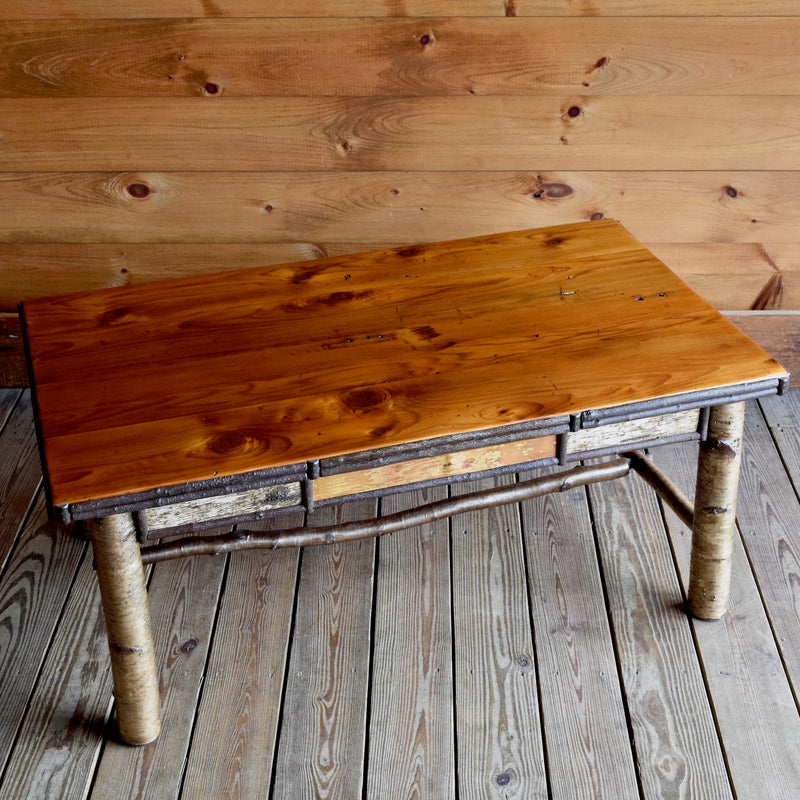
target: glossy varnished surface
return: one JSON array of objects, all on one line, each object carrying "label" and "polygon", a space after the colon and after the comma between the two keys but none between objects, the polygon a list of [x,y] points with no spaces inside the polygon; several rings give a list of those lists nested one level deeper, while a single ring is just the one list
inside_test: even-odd
[{"label": "glossy varnished surface", "polygon": [[351,256],[30,301],[24,311],[52,503],[72,503],[460,433],[783,375],[784,370],[695,294],[615,222],[599,221]]}]

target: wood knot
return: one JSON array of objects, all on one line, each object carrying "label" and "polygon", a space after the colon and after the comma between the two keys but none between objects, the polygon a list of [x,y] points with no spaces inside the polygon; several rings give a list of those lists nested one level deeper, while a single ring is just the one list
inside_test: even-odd
[{"label": "wood knot", "polygon": [[540,199],[544,198],[553,200],[566,198],[573,193],[572,187],[567,184],[561,183],[541,183],[531,195],[536,199]]},{"label": "wood knot", "polygon": [[369,413],[373,413],[381,409],[391,398],[391,393],[376,387],[365,387],[352,390],[343,395],[342,402],[348,409],[357,414]]},{"label": "wood knot", "polygon": [[149,196],[151,190],[149,186],[141,182],[134,182],[129,184],[126,188],[129,195],[137,199],[143,199]]},{"label": "wood knot", "polygon": [[121,307],[108,310],[101,315],[99,319],[99,324],[105,326],[115,324],[132,313],[132,308],[128,307]]}]

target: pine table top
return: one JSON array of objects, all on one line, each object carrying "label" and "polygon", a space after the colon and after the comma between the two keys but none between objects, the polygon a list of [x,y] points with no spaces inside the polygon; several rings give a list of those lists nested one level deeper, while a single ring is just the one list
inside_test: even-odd
[{"label": "pine table top", "polygon": [[154,489],[447,437],[711,389],[786,377],[786,371],[678,278],[615,221],[603,220],[339,257],[30,300],[22,308],[49,498],[54,506],[132,495]]}]

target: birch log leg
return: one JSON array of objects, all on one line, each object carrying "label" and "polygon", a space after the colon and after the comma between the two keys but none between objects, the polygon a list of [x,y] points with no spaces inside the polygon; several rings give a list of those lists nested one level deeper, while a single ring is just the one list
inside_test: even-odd
[{"label": "birch log leg", "polygon": [[87,525],[93,548],[108,636],[120,738],[128,744],[142,745],[154,740],[160,732],[160,705],[157,673],[144,573],[132,517],[128,514],[118,514],[90,521]]},{"label": "birch log leg", "polygon": [[724,615],[728,603],[737,493],[741,455],[744,418],[744,402],[719,405],[711,408],[708,438],[700,446],[695,502],[689,589],[689,604],[692,614],[701,619],[718,619]]}]

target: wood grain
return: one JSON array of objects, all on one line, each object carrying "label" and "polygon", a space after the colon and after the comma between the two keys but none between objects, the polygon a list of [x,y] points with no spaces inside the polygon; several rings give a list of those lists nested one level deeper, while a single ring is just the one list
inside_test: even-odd
[{"label": "wood grain", "polygon": [[115,741],[107,742],[99,762],[94,789],[89,796],[91,800],[117,800],[121,797],[177,797],[181,787],[173,766],[186,760],[207,659],[220,591],[226,568],[226,559],[186,559],[154,567],[148,591],[159,676],[162,707],[162,727],[157,746],[149,748],[132,748]]},{"label": "wood grain", "polygon": [[[34,297],[147,282],[166,278],[202,274],[389,248],[401,245],[401,241],[371,241],[333,242],[319,240],[314,242],[259,243],[240,242],[192,243],[127,242],[123,244],[85,243],[0,243],[0,309],[15,310],[18,301]],[[730,310],[750,309],[769,286],[774,287],[776,274],[779,279],[779,291],[771,292],[765,309],[800,308],[800,265],[795,258],[800,243],[723,243],[645,242],[645,246],[716,308]],[[719,264],[726,265],[726,281],[719,281]],[[2,324],[13,325],[13,317],[4,318],[0,312]]]},{"label": "wood grain", "polygon": [[[179,19],[70,21],[18,20],[0,23],[0,97],[175,97],[312,96],[550,95],[791,95],[800,93],[800,59],[795,46],[800,30],[799,17],[701,17],[687,25],[683,18],[520,17],[511,26],[500,18],[321,18]],[[346,75],[331,66],[347,64]]]},{"label": "wood grain", "polygon": [[206,668],[203,692],[198,709],[182,792],[183,797],[258,797],[270,781],[281,703],[297,571],[298,550],[288,550],[271,553],[253,551],[232,555],[217,619],[211,655]]},{"label": "wood grain", "polygon": [[602,218],[620,219],[639,240],[654,243],[792,243],[798,241],[796,221],[800,213],[800,188],[792,171],[683,171],[497,172],[471,171],[427,172],[415,170],[404,172],[358,172],[354,173],[156,172],[0,173],[0,243],[158,243],[207,242],[222,243],[305,242],[358,243],[376,241],[419,243]]},{"label": "wood grain", "polygon": [[[776,16],[797,14],[794,0],[742,0],[733,6],[721,0],[704,0],[702,5],[686,0],[585,0],[579,3],[565,0],[464,0],[455,7],[447,0],[391,0],[365,5],[357,0],[296,0],[290,5],[269,7],[270,16],[303,17],[351,17],[372,16],[376,17],[431,16],[451,15],[460,16],[536,17],[601,15],[606,16],[660,16],[671,15],[693,17],[704,15]],[[256,17],[264,15],[264,4],[259,0],[229,0],[224,3],[193,0],[181,0],[165,5],[154,0],[137,0],[125,7],[124,17],[150,18],[179,17]],[[7,19],[97,18],[104,19],[110,15],[108,5],[101,0],[53,0],[44,7],[25,0],[6,0],[0,9],[0,18]]]},{"label": "wood grain", "polygon": [[302,498],[300,483],[295,482],[288,484],[280,484],[264,488],[226,494],[214,497],[207,497],[146,509],[143,513],[147,528],[152,532],[162,529],[178,528],[195,523],[219,520],[242,518],[264,513],[276,509],[300,505]]},{"label": "wood grain", "polygon": [[33,425],[33,414],[30,393],[25,393],[19,399],[6,423],[0,432],[0,451],[4,455],[0,462],[0,569],[4,565],[14,545],[17,535],[21,529],[41,481],[41,468]]},{"label": "wood grain", "polygon": [[20,398],[22,394],[21,390],[10,388],[0,389],[0,433],[7,422],[14,407]]},{"label": "wood grain", "polygon": [[597,450],[608,447],[631,444],[670,436],[695,433],[698,428],[699,411],[695,410],[655,416],[632,421],[599,426],[569,433],[567,437],[567,453],[572,454]]},{"label": "wood grain", "polygon": [[0,671],[0,696],[6,699],[0,723],[0,770],[4,766],[14,745],[15,737],[25,715],[28,701],[33,693],[42,663],[40,658],[31,658],[32,653],[44,654],[57,626],[64,602],[86,548],[86,544],[66,535],[54,526],[48,525],[44,497],[39,496],[30,518],[18,540],[13,554],[5,568],[0,593],[0,657],[3,667]]},{"label": "wood grain", "polygon": [[94,574],[91,554],[86,550],[63,608],[62,616],[30,701],[30,706],[17,737],[3,777],[3,792],[9,797],[25,797],[31,800],[47,800],[54,797],[80,797],[90,781],[103,740],[103,733],[112,705],[112,685],[107,641],[96,578]]},{"label": "wood grain", "polygon": [[[506,506],[455,516],[451,521],[456,734],[458,753],[460,796],[471,799],[497,796],[543,800],[548,797],[534,656],[526,589],[526,578],[518,512],[515,507]],[[513,479],[509,477],[453,486],[455,495]]]},{"label": "wood grain", "polygon": [[[800,723],[780,652],[770,630],[768,616],[781,619],[784,613],[780,604],[774,608],[767,599],[767,609],[751,570],[741,537],[735,536],[729,614],[717,624],[694,622],[693,627],[706,681],[714,699],[714,711],[736,795],[756,797],[765,793],[770,797],[790,799],[800,783],[799,767],[795,756],[800,738]],[[690,493],[695,482],[697,445],[681,445],[657,450],[653,458],[686,491]],[[691,536],[669,510],[664,508],[666,523],[683,586],[688,586]],[[745,490],[740,496],[739,513],[758,517],[761,513],[754,498]],[[749,473],[755,465],[746,458],[743,462],[742,485],[761,479]],[[747,429],[758,416],[757,407],[752,403],[748,408]],[[765,537],[769,535],[766,518],[759,523]],[[797,509],[789,505],[785,512],[795,517]]]},{"label": "wood grain", "polygon": [[[728,770],[732,787],[727,796],[777,798],[781,800],[795,800],[800,782],[796,755],[799,745],[794,732],[798,723],[796,705],[788,687],[785,668],[780,659],[761,597],[753,580],[748,560],[743,551],[737,551],[734,558],[734,570],[740,569],[748,584],[734,572],[731,614],[719,623],[697,624],[694,634],[705,674],[706,690],[715,709],[715,714],[728,763]],[[70,759],[82,760],[86,757],[79,748],[67,748],[55,753],[34,740],[35,753],[24,771],[14,769],[14,784],[0,784],[0,795],[11,797],[76,797],[91,796],[91,792],[116,798],[137,796],[121,778],[119,782],[105,773],[99,778],[94,767],[81,771],[81,778],[63,792],[55,773],[68,771]],[[580,567],[573,559],[581,557],[582,549],[576,553],[563,544],[566,538],[577,538],[580,528],[567,529],[568,517],[559,510],[552,518],[553,526],[560,531],[563,524],[563,536],[558,541],[563,545],[543,558],[557,562],[558,573],[562,578],[563,595],[569,600],[575,596],[586,597],[589,593],[588,586],[567,583],[567,570]],[[782,451],[779,464],[792,462],[789,451],[783,448],[780,433],[794,437],[800,425],[795,413],[800,403],[800,396],[793,389],[788,396],[772,398],[760,403],[772,406],[770,420]],[[38,672],[41,664],[52,661],[52,670],[69,671],[74,661],[61,650],[52,649],[46,644],[29,648],[22,668],[33,674]],[[50,564],[50,581],[59,583],[64,587],[60,595],[47,600],[41,596],[45,617],[58,613],[65,603],[74,573],[70,574],[69,559],[63,560],[64,574],[60,574],[59,562],[54,557]],[[56,735],[64,736],[69,725],[92,725],[82,712],[73,716],[76,707],[64,705],[54,728]],[[113,748],[109,738],[115,734],[108,729],[102,734],[100,721],[87,738],[92,765],[100,754],[96,737],[103,736],[105,754]],[[193,747],[203,746],[208,750],[225,751],[230,735],[230,729],[213,730],[211,741],[201,742],[196,736]],[[537,626],[537,656],[541,665],[545,650],[555,646],[557,639],[548,629]],[[180,784],[184,766],[182,758],[176,758],[165,765],[164,786],[172,781],[174,786]],[[567,618],[575,629],[571,633],[574,644],[573,659],[579,659],[585,654],[580,643],[588,633],[577,622],[576,615]],[[0,729],[19,702],[17,697],[0,694],[0,704],[4,708]],[[530,583],[536,584],[544,580],[544,563],[529,559]],[[548,761],[552,766],[550,778],[553,799],[558,798],[561,775],[555,774],[553,755],[548,753]],[[687,545],[688,532],[683,529],[678,531],[675,547],[679,568],[682,560],[682,548]],[[236,638],[231,636],[232,644],[222,661],[229,670],[237,663]],[[53,699],[49,696],[37,695],[35,704],[26,709],[25,713],[46,710]],[[65,623],[80,618],[86,606],[71,603]],[[368,761],[368,773],[374,771],[373,779],[380,782],[382,765],[377,757]],[[558,727],[547,723],[544,737],[557,747]],[[559,677],[563,680],[570,679],[570,688],[574,685],[564,666],[575,663],[565,656],[557,665],[561,670]],[[30,534],[32,547],[49,547],[48,539],[34,536],[35,526],[24,535]],[[556,599],[543,584],[544,599],[551,600],[551,609],[560,622],[562,608],[555,609]],[[790,514],[790,506],[781,506],[788,529],[797,529],[798,524]],[[689,452],[686,463],[690,491],[696,459]],[[703,793],[701,788],[693,794],[687,790],[687,797],[726,797],[724,791],[717,794]],[[581,684],[588,711],[592,710],[587,679]],[[565,707],[564,713],[572,713],[583,723],[580,708]],[[376,641],[383,635],[391,636],[393,632],[375,626]],[[671,463],[660,462],[670,475],[679,477]],[[81,580],[94,581],[90,568],[81,573]],[[31,629],[39,625],[39,616],[27,619]],[[462,774],[460,786],[463,793],[471,792]],[[545,700],[551,699],[546,690],[542,700],[542,709],[547,721]],[[656,457],[674,452],[671,448],[659,448]],[[46,780],[52,777],[53,794],[47,794]],[[769,536],[766,523],[760,523],[760,535]],[[58,546],[73,544],[74,539],[58,539]],[[0,579],[0,595],[9,596],[2,586],[7,570]],[[455,763],[440,764],[441,770],[456,769]],[[502,788],[496,784],[492,788],[495,797],[501,796]],[[470,653],[473,662],[482,660],[480,654]],[[601,744],[610,745],[614,736],[610,734]],[[262,639],[263,653],[273,652]],[[595,573],[589,583],[597,585],[600,579]],[[404,591],[414,595],[415,586],[407,586]],[[791,650],[794,639],[781,643]],[[413,582],[416,576],[404,572],[405,578]],[[0,671],[0,687],[8,676]],[[99,652],[98,664],[104,662],[106,655]],[[614,799],[629,796],[620,792],[612,795]],[[560,755],[568,759],[573,751],[567,750]],[[43,766],[39,760],[42,756],[51,759]],[[629,758],[637,758],[636,749],[631,749]],[[65,740],[56,738],[52,741],[55,747]],[[377,711],[374,702],[370,713],[374,717]],[[184,559],[181,564],[187,568],[191,562]],[[157,747],[164,742],[166,727]],[[568,613],[575,611],[575,606],[567,606]],[[55,644],[58,649],[64,640],[60,638]],[[76,661],[74,666],[79,670],[82,662]],[[140,796],[148,796],[146,786]],[[377,546],[382,547],[386,539],[381,539]],[[197,796],[206,797],[201,788]],[[477,597],[476,603],[483,602],[483,597]],[[195,797],[184,792],[183,798]],[[614,647],[609,640],[604,647]],[[766,458],[776,459],[774,452]],[[159,794],[159,798],[176,796]],[[191,664],[194,654],[186,659]],[[784,591],[793,588],[784,584]],[[784,496],[781,488],[777,497]],[[767,610],[773,613],[768,601]],[[591,560],[591,552],[587,552],[587,558]],[[42,591],[48,591],[42,582]],[[203,646],[201,641],[195,653]],[[638,790],[632,796],[640,797]],[[564,630],[562,636],[571,635]],[[689,657],[695,659],[695,655],[690,652]],[[22,604],[27,602],[19,595]],[[775,691],[782,683],[784,688]],[[620,513],[629,514],[625,508]],[[467,547],[468,556],[473,552]],[[163,564],[155,568],[157,573]]]},{"label": "wood grain", "polygon": [[319,477],[314,483],[314,498],[320,500],[400,486],[418,481],[439,479],[535,461],[556,456],[556,436],[548,436],[539,438],[455,452],[363,470]]},{"label": "wood grain", "polygon": [[[796,494],[800,494],[800,423],[800,393],[791,391],[782,397],[764,398],[759,404],[771,434],[780,452],[782,462],[786,469]],[[752,412],[749,419],[758,418]]]},{"label": "wood grain", "polygon": [[[356,242],[264,244],[252,243],[181,243],[69,244],[45,243],[0,244],[0,306],[14,307],[17,299],[146,282],[171,276],[203,274],[328,255],[348,254],[397,246],[398,242]],[[720,309],[751,309],[759,298],[767,297],[768,308],[794,308],[800,305],[800,273],[793,259],[798,243],[690,244],[651,243],[648,248],[711,304]],[[789,311],[778,315],[764,312],[728,315],[731,320],[795,375],[800,375],[800,355],[795,344],[800,340],[797,318]],[[0,315],[0,386],[27,386],[28,381],[18,316],[15,311]],[[721,263],[727,265],[726,281],[720,281],[717,271]]]},{"label": "wood grain", "polygon": [[589,487],[612,624],[616,634],[618,658],[637,755],[644,798],[692,796],[729,798],[732,794],[687,616],[683,612],[683,599],[657,504],[651,490],[639,481],[618,481],[603,488]]},{"label": "wood grain", "polygon": [[[375,543],[373,539],[304,550],[298,591],[296,620],[288,669],[273,792],[274,800],[312,800],[319,797],[348,799],[361,796],[364,779],[366,738],[366,713],[368,692]],[[377,501],[361,501],[321,509],[313,515],[312,523],[323,524],[375,516]]]},{"label": "wood grain", "polygon": [[[59,504],[132,493],[155,487],[439,437],[785,374],[784,370],[709,307],[614,222],[599,222],[311,262],[27,302],[25,310],[53,502]],[[152,386],[172,386],[154,407]],[[229,320],[221,331],[210,325],[223,311]],[[537,307],[535,330],[531,330],[530,307]]]},{"label": "wood grain", "polygon": [[202,98],[59,98],[2,100],[0,171],[78,171],[90,164],[95,170],[263,170],[320,170],[340,172],[368,170],[593,170],[600,164],[611,170],[797,170],[800,164],[800,101],[797,96],[738,95],[729,97],[691,96],[502,97],[477,95],[464,97],[330,98],[227,98],[222,102],[207,102]]},{"label": "wood grain", "polygon": [[[390,797],[402,800],[427,797],[448,800],[455,797],[455,772],[451,610],[450,597],[449,531],[447,522],[443,520],[434,524],[383,537],[377,543],[375,626],[376,633],[371,684],[368,763],[374,766],[368,771],[365,797],[374,800]],[[447,497],[446,487],[386,497],[380,505],[384,515]]]},{"label": "wood grain", "polygon": [[[169,278],[284,263],[327,256],[327,245],[304,242],[249,243],[245,242],[219,243],[210,248],[207,243],[197,242],[171,243],[128,242],[123,245],[100,243],[45,243],[23,242],[10,244],[0,244],[0,309],[15,310],[19,301],[32,297],[135,284]],[[0,316],[3,325],[11,325],[12,319]],[[381,247],[355,247],[351,252]]]},{"label": "wood grain", "polygon": [[[797,246],[784,243],[750,243],[728,244],[724,243],[692,244],[663,242],[650,244],[650,248],[655,255],[691,285],[693,289],[719,309],[771,311],[800,308],[800,278],[799,263],[795,257]],[[719,279],[719,265],[725,265],[725,281]]]},{"label": "wood grain", "polygon": [[[745,546],[761,593],[770,611],[771,622],[779,648],[796,697],[800,688],[800,652],[789,644],[800,636],[800,546],[796,534],[796,526],[800,513],[796,494],[784,471],[768,428],[760,414],[753,413],[748,425],[744,445],[743,464],[747,465],[740,480],[740,498],[737,515]],[[784,439],[784,446],[791,453],[788,443]]]},{"label": "wood grain", "polygon": [[598,797],[634,797],[638,792],[635,768],[631,758],[626,711],[611,639],[585,489],[562,494],[554,494],[520,505],[529,572],[528,583],[535,640],[549,778],[553,800],[593,800]]}]

